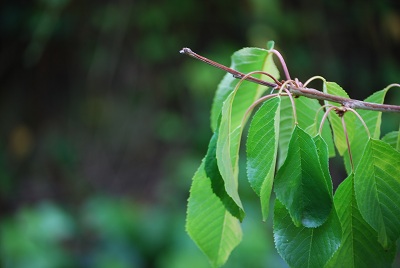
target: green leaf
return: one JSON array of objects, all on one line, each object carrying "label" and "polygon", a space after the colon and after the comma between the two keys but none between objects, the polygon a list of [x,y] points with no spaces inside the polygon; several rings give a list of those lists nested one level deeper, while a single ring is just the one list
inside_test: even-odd
[{"label": "green leaf", "polygon": [[[205,254],[213,267],[218,267],[224,264],[232,251],[240,242],[242,238],[242,233],[239,220],[229,212],[224,203],[214,191],[213,187],[216,183],[207,175],[205,169],[204,160],[193,178],[187,210],[186,229],[190,237]],[[217,183],[218,184],[223,186],[223,183]]]},{"label": "green leaf", "polygon": [[[243,73],[247,73],[258,70],[268,72],[276,78],[279,79],[279,72],[273,61],[273,55],[264,49],[254,48],[244,48],[232,54],[232,61],[231,68]],[[214,132],[218,127],[218,118],[222,110],[223,103],[234,89],[239,80],[233,77],[231,74],[227,73],[218,86],[214,99],[211,112],[211,127]],[[241,121],[244,112],[255,100],[259,98],[266,88],[257,84],[248,82],[242,83],[240,92],[236,95],[237,100],[235,104],[238,108],[234,108],[234,115],[237,109],[242,112],[232,116],[236,117],[232,125],[237,125],[237,121]],[[272,81],[271,78],[264,75],[255,75],[253,76],[268,81]]]},{"label": "green leaf", "polygon": [[[238,193],[238,158],[241,136],[244,124],[246,123],[247,118],[244,118],[247,110],[251,104],[265,92],[266,87],[250,82],[244,82],[238,87],[233,90],[222,104],[221,117],[216,152],[218,167],[225,184],[225,188],[227,193],[235,202],[239,208],[243,210],[243,206]],[[236,58],[234,62],[239,70],[258,67],[254,62],[261,59],[263,64],[261,68],[273,73],[277,70],[272,60],[272,54],[268,54],[267,50],[253,49],[243,49],[240,58]]]},{"label": "green leaf", "polygon": [[394,241],[398,239],[400,235],[400,151],[397,151],[388,144],[380,140],[370,139],[368,142],[354,176],[355,184],[355,192],[359,209],[363,217],[378,233],[378,240],[386,249],[391,247]]},{"label": "green leaf", "polygon": [[322,169],[321,162],[326,160],[320,160],[315,142],[312,137],[297,126],[293,130],[289,145],[287,158],[278,171],[275,180],[275,191],[276,195],[288,209],[295,225],[298,226],[303,225],[307,227],[317,227],[323,224],[329,216],[333,203],[331,189],[328,189],[325,170]]},{"label": "green leaf", "polygon": [[293,223],[286,207],[276,198],[274,210],[274,235],[275,245],[279,253],[286,262],[292,267],[314,267],[319,268],[324,266],[338,248],[340,244],[341,236],[341,226],[337,215],[335,209],[332,209],[326,222],[321,226],[317,228],[296,227]]},{"label": "green leaf", "polygon": [[[295,102],[297,115],[298,119],[298,125],[308,133],[312,136],[317,135],[319,128],[321,120],[322,122],[323,113],[319,113],[316,117],[317,110],[318,112],[321,106],[318,100],[304,97],[298,97],[300,98],[295,98]],[[322,136],[327,144],[329,151],[329,156],[331,157],[335,156],[335,151],[333,142],[332,133],[329,124],[324,124],[322,131]]]},{"label": "green leaf", "polygon": [[[342,119],[331,111],[328,117],[331,124],[334,136],[334,142],[337,149],[340,155],[343,156],[344,152],[348,149],[344,132],[341,120]],[[337,84],[333,82],[324,82],[324,92],[330,94],[347,98],[349,98],[348,94]],[[355,122],[356,116],[351,113],[346,113],[344,116],[347,131],[350,143],[352,141],[355,131]],[[325,101],[325,103],[334,106],[339,106],[338,104],[333,102]]]},{"label": "green leaf", "polygon": [[216,153],[218,167],[225,184],[225,189],[228,194],[235,202],[238,207],[243,210],[243,206],[240,199],[238,192],[238,165],[237,163],[240,144],[241,132],[241,126],[237,126],[236,128],[232,128],[230,119],[231,107],[230,101],[234,98],[234,92],[232,92],[223,106],[222,115],[218,138],[217,142]]},{"label": "green leaf", "polygon": [[256,193],[260,196],[263,219],[264,221],[268,216],[269,208],[269,204],[275,172],[275,168],[277,155],[279,126],[279,108],[281,99],[279,96],[266,101],[254,115],[249,129],[247,141],[247,173],[250,184]]},{"label": "green leaf", "polygon": [[[353,163],[355,168],[357,167],[363,153],[366,144],[369,138],[364,126],[361,121],[357,118],[355,121],[354,132],[357,133],[357,138],[353,139],[351,143],[351,148]],[[370,133],[372,138],[379,139],[380,135],[381,120],[382,112],[367,110],[359,110],[358,112],[364,121]],[[389,89],[389,87],[382,90],[376,92],[363,101],[374,103],[383,104],[384,100],[386,94]],[[346,169],[348,174],[352,173],[350,163],[348,152],[345,152],[344,158]]]},{"label": "green leaf", "polygon": [[351,268],[360,267],[391,267],[395,252],[395,247],[388,251],[383,248],[381,244],[377,241],[378,237],[377,232],[362,218],[357,205],[353,184],[354,186],[353,173],[348,178],[341,183],[335,193],[334,200],[334,204],[340,221],[342,226],[342,240],[339,249],[325,267],[333,267],[347,267]]},{"label": "green leaf", "polygon": [[383,141],[387,143],[394,148],[399,151],[400,149],[400,132],[398,131],[393,131],[388,133],[382,138],[382,142]]},{"label": "green leaf", "polygon": [[322,172],[324,176],[325,182],[330,195],[333,197],[333,190],[332,179],[330,175],[329,168],[329,158],[328,147],[326,143],[323,138],[319,135],[316,135],[313,139],[314,142],[316,146],[317,150],[318,157]]},{"label": "green leaf", "polygon": [[218,138],[218,131],[213,134],[211,139],[205,159],[205,168],[206,174],[211,180],[213,192],[218,196],[225,206],[230,213],[241,221],[242,221],[245,215],[243,210],[237,206],[233,199],[227,194],[225,189],[224,182],[219,172],[216,156],[216,146]]},{"label": "green leaf", "polygon": [[[317,112],[321,106],[317,100],[304,97],[294,98],[298,121],[298,125],[313,137],[317,134],[323,115],[321,113],[316,117]],[[279,151],[278,168],[282,165],[287,155],[287,148],[294,125],[292,105],[289,98],[287,97],[282,98],[281,111],[281,116],[279,140]],[[331,157],[335,156],[335,151],[333,143],[332,134],[329,124],[324,124],[322,132],[322,136],[328,145],[329,151],[329,156]]]},{"label": "green leaf", "polygon": [[292,105],[290,100],[288,96],[287,98],[281,98],[280,113],[280,123],[279,130],[278,163],[278,168],[281,167],[285,160],[287,155],[289,141],[294,127],[294,122]]}]

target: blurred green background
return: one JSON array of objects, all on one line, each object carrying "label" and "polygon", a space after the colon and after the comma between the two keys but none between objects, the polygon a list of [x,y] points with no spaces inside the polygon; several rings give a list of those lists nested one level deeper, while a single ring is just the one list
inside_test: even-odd
[{"label": "blurred green background", "polygon": [[[209,113],[216,86],[225,73],[178,53],[182,47],[188,47],[228,66],[232,52],[246,46],[264,47],[272,39],[285,57],[292,76],[303,81],[316,74],[341,85],[354,98],[362,99],[392,83],[400,81],[400,1],[370,1],[252,0],[236,1],[154,0],[84,1],[56,0],[16,1],[0,3],[0,136],[0,267],[208,267],[208,262],[184,231],[186,202],[192,176],[206,151],[210,136]],[[241,180],[242,194],[248,216],[244,221],[244,241],[232,254],[226,267],[286,267],[274,249],[270,222],[262,223],[258,202],[243,176]],[[384,115],[383,133],[398,129],[399,116]],[[387,103],[400,104],[400,93],[394,89],[388,94]],[[338,180],[343,179],[343,173],[337,168],[332,171]]]}]

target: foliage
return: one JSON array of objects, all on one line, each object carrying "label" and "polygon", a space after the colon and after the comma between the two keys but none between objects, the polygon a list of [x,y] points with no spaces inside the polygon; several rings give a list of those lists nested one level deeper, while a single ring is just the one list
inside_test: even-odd
[{"label": "foliage", "polygon": [[[253,77],[278,83],[272,90],[280,91],[274,95],[267,87],[246,81],[246,76],[239,81],[227,73],[220,83],[214,99],[211,116],[211,128],[214,133],[209,144],[207,153],[193,179],[188,202],[186,229],[192,239],[207,256],[212,266],[217,267],[224,264],[232,251],[242,240],[241,223],[245,216],[245,210],[239,195],[239,152],[241,137],[245,130],[247,120],[251,117],[246,143],[247,177],[252,188],[259,197],[264,221],[268,218],[272,190],[276,197],[273,214],[275,247],[282,257],[291,267],[363,267],[374,264],[378,267],[388,267],[393,262],[396,250],[396,242],[400,235],[400,169],[399,132],[394,130],[380,140],[381,111],[362,110],[358,113],[350,107],[326,100],[323,104],[314,99],[302,96],[294,98],[290,87],[305,88],[300,82],[292,80],[285,71],[286,81],[281,83],[266,76],[266,72],[277,78],[277,69],[272,59],[277,52],[270,46],[268,50],[256,48],[245,48],[236,52],[232,57],[232,68],[243,73],[259,70],[264,72],[254,72]],[[329,167],[329,158],[335,156],[335,148],[346,164],[348,175],[334,194]],[[323,80],[323,96],[333,95],[348,98],[347,92],[336,83]],[[367,101],[382,104],[386,93],[393,85],[368,97]],[[261,102],[262,106],[250,117],[251,111]],[[326,111],[323,116],[320,112],[323,107]],[[285,70],[285,63],[281,61]]]}]

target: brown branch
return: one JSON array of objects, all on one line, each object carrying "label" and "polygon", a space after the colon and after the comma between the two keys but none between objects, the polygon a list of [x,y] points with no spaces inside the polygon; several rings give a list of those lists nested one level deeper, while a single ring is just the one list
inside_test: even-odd
[{"label": "brown branch", "polygon": [[[293,95],[298,96],[304,96],[309,98],[333,102],[338,103],[347,108],[367,110],[371,110],[385,112],[393,112],[400,113],[400,106],[394,105],[372,103],[338,96],[325,93],[312,88],[308,88],[298,87],[289,86],[288,89]],[[239,79],[244,78],[246,74],[240,72],[235,70],[213,61],[195,53],[191,49],[187,48],[183,48],[180,52],[181,54],[185,54],[202,61],[215,67],[223,70],[233,75],[233,77]],[[274,88],[278,88],[280,83],[274,78],[275,83],[269,82],[249,76],[244,79],[261,85],[270,87]]]}]

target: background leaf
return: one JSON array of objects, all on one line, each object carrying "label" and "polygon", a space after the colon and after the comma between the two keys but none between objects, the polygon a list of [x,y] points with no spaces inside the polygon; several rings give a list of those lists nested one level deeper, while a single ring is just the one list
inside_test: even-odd
[{"label": "background leaf", "polygon": [[337,215],[335,209],[331,210],[328,220],[321,226],[317,228],[296,227],[293,223],[286,207],[276,198],[274,210],[274,236],[276,248],[284,260],[292,267],[314,267],[318,268],[324,266],[338,248],[340,244],[341,236],[341,226]]},{"label": "background leaf", "polygon": [[203,162],[195,174],[193,178],[188,204],[186,226],[186,230],[191,238],[205,254],[208,258],[213,267],[217,267],[224,264],[232,251],[240,242],[242,238],[242,233],[239,220],[230,213],[222,201],[214,192],[212,185],[212,179],[207,176]]},{"label": "background leaf", "polygon": [[388,133],[382,138],[382,142],[383,141],[387,143],[397,150],[399,151],[400,149],[400,132],[398,131],[393,131]]},{"label": "background leaf", "polygon": [[378,237],[377,232],[364,220],[359,212],[354,191],[354,176],[352,173],[348,178],[341,183],[335,193],[334,200],[335,207],[342,227],[342,240],[339,249],[325,267],[346,267],[350,268],[361,267],[391,267],[395,252],[395,247],[392,247],[391,250],[387,251],[383,248],[381,244],[377,241]]},{"label": "background leaf", "polygon": [[[362,122],[356,117],[354,125],[354,132],[357,133],[357,138],[353,139],[351,143],[351,147],[353,163],[355,168],[356,168],[361,158],[364,149],[369,137]],[[372,138],[376,139],[380,139],[381,122],[382,112],[366,110],[358,110],[359,115],[362,117],[369,131]],[[384,89],[376,92],[372,95],[365,99],[364,101],[369,102],[383,104],[385,96],[389,88]],[[351,168],[348,151],[344,154],[344,158],[346,169],[348,174],[352,173]]]},{"label": "background leaf", "polygon": [[371,139],[368,142],[354,176],[355,184],[355,191],[360,212],[365,220],[378,232],[378,239],[385,249],[392,247],[393,242],[397,240],[400,234],[400,176],[400,153],[383,141]]},{"label": "background leaf", "polygon": [[260,196],[262,213],[264,221],[268,216],[269,208],[269,204],[275,172],[275,168],[277,155],[279,126],[279,108],[281,99],[280,97],[276,97],[266,101],[254,115],[249,129],[246,147],[247,157],[247,173],[250,184],[256,193]]},{"label": "background leaf", "polygon": [[[333,132],[335,145],[341,157],[347,149],[347,145],[346,140],[341,121],[341,118],[332,112],[330,112],[328,116]],[[327,93],[338,96],[349,98],[348,94],[337,84],[333,82],[324,82],[324,92]],[[351,113],[346,113],[344,116],[347,131],[350,143],[352,141],[355,131],[355,122],[356,116]],[[341,106],[338,104],[333,102],[325,101],[325,103],[334,106]]]},{"label": "background leaf", "polygon": [[293,131],[289,144],[288,155],[285,161],[278,171],[275,180],[275,192],[278,199],[287,207],[292,218],[296,226],[317,227],[324,223],[329,215],[333,204],[331,189],[328,189],[324,172],[321,167],[316,145],[312,137],[297,126],[296,126]]}]

